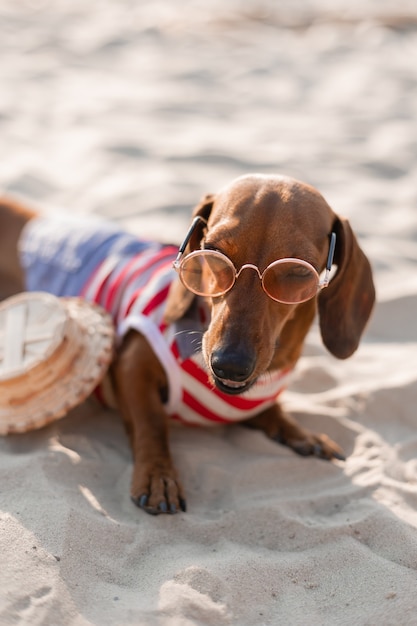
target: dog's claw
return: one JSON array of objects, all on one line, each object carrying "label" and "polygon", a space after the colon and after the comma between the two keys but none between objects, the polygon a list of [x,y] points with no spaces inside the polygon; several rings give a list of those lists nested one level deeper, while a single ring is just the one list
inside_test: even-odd
[{"label": "dog's claw", "polygon": [[313,448],[313,455],[319,458],[321,458],[323,454],[323,449],[321,445],[319,444],[315,444]]},{"label": "dog's claw", "polygon": [[142,494],[138,499],[136,499],[132,497],[132,500],[141,508],[145,509],[147,505],[148,501],[148,497],[146,494]]},{"label": "dog's claw", "polygon": [[336,460],[345,461],[346,457],[340,447],[327,437],[326,436],[325,440],[315,444],[313,453],[316,457],[327,460]]},{"label": "dog's claw", "polygon": [[168,508],[166,502],[161,502],[157,507],[149,506],[149,498],[147,494],[142,494],[140,497],[136,498],[132,496],[131,498],[135,505],[142,509],[147,513],[151,515],[157,515],[160,513],[168,513]]},{"label": "dog's claw", "polygon": [[[170,503],[165,501],[161,501],[156,507],[149,505],[149,497],[147,494],[143,494],[138,497],[131,496],[131,498],[134,504],[145,511],[147,513],[151,515],[168,514],[176,514],[179,509],[175,503]],[[180,498],[179,501],[179,507],[181,511],[186,512],[186,503],[184,499]]]}]

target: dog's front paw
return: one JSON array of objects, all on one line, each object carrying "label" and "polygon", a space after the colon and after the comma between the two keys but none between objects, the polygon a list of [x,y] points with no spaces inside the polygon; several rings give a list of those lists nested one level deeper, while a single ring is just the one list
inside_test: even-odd
[{"label": "dog's front paw", "polygon": [[275,440],[289,447],[298,454],[304,456],[315,456],[323,459],[330,460],[335,459],[344,461],[346,458],[341,448],[325,434],[314,434],[307,430],[300,428],[296,436],[285,438],[280,434],[274,437]]},{"label": "dog's front paw", "polygon": [[262,430],[267,436],[275,441],[287,446],[297,453],[303,456],[315,456],[319,458],[330,460],[334,459],[341,460],[345,460],[345,456],[340,446],[334,442],[326,434],[316,434],[302,427],[290,416],[283,412],[280,405],[276,404],[267,409],[262,413],[247,421],[246,425],[252,428]]},{"label": "dog's front paw", "polygon": [[131,496],[132,501],[140,508],[152,515],[165,514],[174,514],[180,511],[186,512],[186,502],[183,493],[183,489],[177,478],[174,468],[164,467],[166,468],[153,468],[152,470],[136,472],[141,475],[134,476],[132,483]]}]

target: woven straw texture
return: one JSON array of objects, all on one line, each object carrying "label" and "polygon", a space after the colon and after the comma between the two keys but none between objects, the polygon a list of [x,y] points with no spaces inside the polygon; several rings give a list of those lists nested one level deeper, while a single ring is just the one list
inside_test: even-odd
[{"label": "woven straw texture", "polygon": [[110,317],[101,308],[77,298],[60,298],[42,293],[23,293],[9,299],[0,304],[0,435],[23,432],[41,427],[52,421],[64,416],[69,410],[82,402],[103,379],[113,356],[114,328]]}]

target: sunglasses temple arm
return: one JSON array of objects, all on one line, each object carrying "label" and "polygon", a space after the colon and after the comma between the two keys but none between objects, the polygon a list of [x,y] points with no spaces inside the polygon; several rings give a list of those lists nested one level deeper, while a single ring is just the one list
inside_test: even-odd
[{"label": "sunglasses temple arm", "polygon": [[330,236],[330,243],[328,256],[324,278],[322,282],[322,286],[325,287],[329,284],[330,278],[330,273],[333,263],[335,249],[336,241],[336,233],[332,232]]},{"label": "sunglasses temple arm", "polygon": [[186,235],[184,240],[180,246],[177,256],[173,264],[176,269],[179,264],[180,259],[184,252],[196,228],[200,221],[202,221],[207,224],[206,220],[200,216],[196,216],[193,220],[191,225]]},{"label": "sunglasses temple arm", "polygon": [[329,272],[331,270],[333,263],[335,249],[336,241],[336,233],[332,232],[330,237],[330,244],[328,258],[326,268]]}]

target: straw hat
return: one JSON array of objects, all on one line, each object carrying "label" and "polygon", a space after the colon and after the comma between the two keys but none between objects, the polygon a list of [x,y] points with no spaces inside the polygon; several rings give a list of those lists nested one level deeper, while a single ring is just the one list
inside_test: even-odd
[{"label": "straw hat", "polygon": [[111,319],[102,308],[77,298],[60,298],[41,292],[26,292],[0,302],[0,435],[27,431],[41,427],[65,415],[69,410],[82,402],[94,389],[105,375],[113,355],[114,329]]}]

